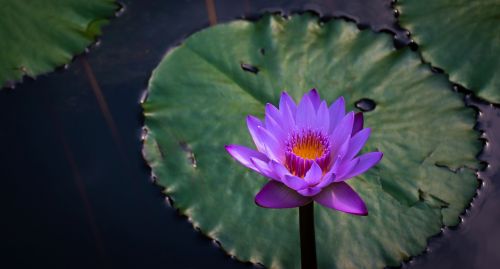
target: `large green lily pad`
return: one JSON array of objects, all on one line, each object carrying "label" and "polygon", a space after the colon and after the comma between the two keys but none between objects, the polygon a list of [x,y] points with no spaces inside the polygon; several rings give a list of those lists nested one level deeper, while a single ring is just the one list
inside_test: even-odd
[{"label": "large green lily pad", "polygon": [[4,0],[0,0],[0,87],[10,84],[21,79],[25,75],[32,77],[51,71],[56,67],[68,63],[75,55],[83,52],[85,48],[91,44],[100,33],[101,26],[107,22],[107,18],[112,17],[118,8],[118,4],[113,0]]},{"label": "large green lily pad", "polygon": [[411,32],[413,38],[420,47],[425,60],[442,69],[450,75],[450,80],[460,84],[471,90],[481,97],[491,102],[500,103],[500,0],[400,0],[397,7],[401,14],[400,19],[401,24]]},{"label": "large green lily pad", "polygon": [[429,66],[422,64],[418,55],[409,49],[395,50],[390,35],[358,30],[355,24],[339,20],[322,23],[312,13],[287,17],[267,15],[255,22],[238,21],[213,27],[194,34],[182,44],[168,52],[153,74],[149,86],[149,96],[143,106],[148,135],[144,142],[144,155],[164,192],[174,200],[176,207],[207,235],[220,241],[224,249],[241,260],[261,263],[271,268],[298,268],[300,264],[298,209],[273,210],[260,208],[254,204],[254,196],[267,180],[237,163],[224,151],[224,144],[241,144],[252,146],[244,118],[249,114],[263,117],[265,102],[277,104],[281,90],[286,90],[297,99],[313,86],[330,102],[342,94],[354,110],[354,102],[365,97],[374,100],[377,105],[373,111],[365,113],[366,125],[372,127],[372,134],[365,151],[378,149],[385,153],[382,161],[377,167],[349,182],[367,202],[369,217],[358,217],[316,206],[317,249],[320,268],[381,268],[387,265],[396,265],[423,250],[429,237],[438,233],[443,225],[457,225],[459,216],[475,193],[477,182],[474,170],[478,165],[475,156],[482,146],[474,129],[475,111],[464,106],[461,95],[453,92],[446,77],[431,72]]}]

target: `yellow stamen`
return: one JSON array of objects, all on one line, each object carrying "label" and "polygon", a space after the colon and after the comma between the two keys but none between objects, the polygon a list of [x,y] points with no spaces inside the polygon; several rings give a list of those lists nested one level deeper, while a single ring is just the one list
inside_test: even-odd
[{"label": "yellow stamen", "polygon": [[318,158],[322,156],[324,152],[324,146],[319,139],[318,139],[313,136],[309,135],[299,140],[297,144],[293,146],[292,151],[295,154],[300,157],[304,159],[309,159],[313,160]]}]

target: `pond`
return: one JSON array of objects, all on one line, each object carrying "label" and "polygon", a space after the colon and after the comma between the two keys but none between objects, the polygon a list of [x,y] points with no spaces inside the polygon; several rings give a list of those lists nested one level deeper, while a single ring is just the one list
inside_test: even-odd
[{"label": "pond", "polygon": [[[26,79],[14,88],[0,91],[0,121],[3,125],[0,135],[3,187],[2,256],[4,264],[22,268],[94,268],[98,267],[135,268],[165,267],[170,268],[252,268],[259,265],[239,262],[220,249],[217,242],[194,230],[191,223],[179,214],[162,192],[161,188],[152,183],[150,169],[141,156],[144,119],[140,105],[152,70],[158,65],[166,51],[181,42],[189,35],[215,23],[231,21],[244,15],[254,20],[266,10],[286,12],[313,10],[325,16],[340,16],[357,22],[363,28],[395,33],[397,47],[411,42],[405,31],[398,26],[389,1],[274,1],[251,0],[243,1],[143,1],[127,0],[120,15],[104,28],[104,34],[88,53],[78,56],[67,67],[33,79]],[[500,185],[500,109],[474,97],[467,97],[466,102],[480,111],[476,129],[484,131],[485,147],[479,157],[486,169],[478,173],[482,183],[477,195],[456,228],[447,228],[430,240],[425,254],[418,256],[403,264],[403,268],[491,268],[500,262],[495,252],[500,246],[500,233],[496,228],[500,222]],[[366,99],[359,102],[358,109],[369,112],[378,108],[376,102]],[[248,62],[241,65],[252,76],[262,72]]]}]

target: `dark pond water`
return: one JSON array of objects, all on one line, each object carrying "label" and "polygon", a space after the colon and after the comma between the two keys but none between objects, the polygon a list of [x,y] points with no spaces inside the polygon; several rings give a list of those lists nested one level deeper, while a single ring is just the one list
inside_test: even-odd
[{"label": "dark pond water", "polygon": [[[277,1],[251,0],[244,1],[216,0],[213,8],[207,9],[205,1],[124,0],[125,11],[107,27],[101,41],[88,55],[77,57],[69,67],[33,80],[28,79],[13,90],[0,91],[0,134],[1,188],[0,255],[2,266],[9,268],[253,268],[229,257],[202,234],[193,230],[191,224],[168,205],[159,188],[151,183],[149,170],[142,159],[140,142],[142,122],[139,101],[146,87],[150,73],[159,62],[165,51],[188,35],[214,22],[228,21],[245,14],[253,16],[265,9],[288,11],[314,9],[324,15],[348,16],[357,20],[362,26],[396,33],[399,45],[409,42],[404,31],[396,26],[390,1]],[[493,268],[500,263],[500,229],[495,229],[500,223],[500,173],[498,167],[500,160],[500,109],[475,101],[469,101],[482,109],[477,128],[486,131],[484,136],[489,142],[480,158],[489,163],[485,171],[479,172],[484,184],[457,229],[445,229],[442,234],[431,240],[427,254],[415,258],[403,267],[412,268]]]}]

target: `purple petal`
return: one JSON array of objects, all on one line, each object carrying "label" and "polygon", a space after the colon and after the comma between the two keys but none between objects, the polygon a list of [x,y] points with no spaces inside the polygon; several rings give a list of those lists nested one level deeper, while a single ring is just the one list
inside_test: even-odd
[{"label": "purple petal", "polygon": [[285,185],[292,189],[296,190],[300,190],[306,188],[308,185],[308,183],[301,178],[291,175],[285,175],[282,180]]},{"label": "purple petal", "polygon": [[345,115],[345,102],[343,97],[341,96],[330,106],[329,110],[330,118],[329,116],[330,121],[329,128],[329,133],[332,133]]},{"label": "purple petal", "polygon": [[350,141],[349,139],[346,139],[344,142],[336,152],[336,158],[334,164],[334,171],[337,171],[338,166],[342,164],[343,162],[343,160],[347,160],[346,155],[348,153]]},{"label": "purple petal", "polygon": [[346,160],[350,160],[354,158],[359,152],[363,147],[370,136],[371,130],[370,128],[365,128],[360,131],[350,139],[348,151],[345,157]]},{"label": "purple petal", "polygon": [[312,104],[316,111],[317,109],[318,111],[319,106],[321,102],[320,96],[316,89],[314,88],[310,90],[308,94],[310,100]]},{"label": "purple petal", "polygon": [[315,162],[314,161],[311,167],[307,172],[304,177],[304,179],[308,184],[310,186],[315,185],[319,183],[323,175],[322,168],[321,170],[320,166]]},{"label": "purple petal", "polygon": [[243,165],[256,171],[259,172],[258,168],[253,164],[251,158],[255,158],[261,160],[265,162],[269,161],[268,157],[262,153],[243,146],[237,145],[226,145],[225,147],[228,152],[232,157]]},{"label": "purple petal", "polygon": [[332,162],[333,165],[331,166],[330,170],[334,172],[335,173],[338,169],[338,168],[342,163],[340,159],[341,156],[337,155],[333,155],[332,153],[331,158],[333,159]]},{"label": "purple petal", "polygon": [[355,114],[353,126],[352,132],[351,136],[353,136],[357,133],[363,129],[364,121],[363,113],[361,112],[359,112]]},{"label": "purple petal", "polygon": [[294,115],[296,111],[296,105],[294,101],[286,91],[283,91],[280,98],[280,101],[279,108],[281,112],[287,106]]},{"label": "purple petal", "polygon": [[282,120],[283,128],[286,130],[294,129],[295,123],[296,105],[290,96],[285,92],[283,92],[280,99],[279,109],[282,116]]},{"label": "purple petal", "polygon": [[251,161],[256,168],[258,169],[257,171],[264,176],[271,179],[279,180],[279,178],[274,171],[270,168],[269,163],[256,158],[251,158]]},{"label": "purple petal", "polygon": [[253,116],[249,115],[248,117],[247,115],[247,126],[251,136],[259,152],[265,152],[265,146],[261,139],[259,135],[259,126],[263,126],[262,122],[257,118]]},{"label": "purple petal", "polygon": [[278,113],[279,115],[279,112],[275,107],[270,104],[267,104],[266,106],[265,125],[266,129],[270,131],[276,138],[277,140],[282,141],[280,140],[285,140],[287,137],[282,127],[283,126],[280,122],[280,117],[276,118],[277,115],[273,115],[274,113]]},{"label": "purple petal", "polygon": [[301,206],[311,202],[311,198],[301,196],[295,191],[287,187],[283,184],[276,181],[270,181],[262,188],[255,198],[255,203],[261,207],[270,208],[292,208]]},{"label": "purple petal", "polygon": [[300,195],[309,197],[314,196],[321,192],[322,188],[318,187],[310,187],[300,190],[297,191]]},{"label": "purple petal", "polygon": [[348,179],[354,177],[363,173],[375,165],[380,161],[383,156],[383,152],[371,152],[362,155],[355,159],[359,159],[359,161],[356,166],[354,166],[350,172],[341,178],[345,179]]},{"label": "purple petal", "polygon": [[269,103],[267,103],[265,107],[266,126],[267,128],[267,119],[270,118],[280,125],[282,125],[282,119],[280,111],[273,105]]},{"label": "purple petal", "polygon": [[338,152],[338,151],[342,145],[347,139],[351,137],[351,133],[353,124],[354,116],[354,112],[349,112],[341,121],[337,126],[331,135],[331,151],[334,152]]},{"label": "purple petal", "polygon": [[296,124],[298,128],[302,129],[312,127],[313,121],[315,120],[316,112],[316,111],[313,106],[308,94],[305,94],[302,99],[298,107],[295,119],[296,119]]},{"label": "purple petal", "polygon": [[258,131],[258,135],[260,138],[265,148],[266,155],[271,159],[279,162],[284,159],[284,154],[283,147],[282,143],[285,143],[281,140],[278,140],[273,134],[263,127],[259,125]]},{"label": "purple petal", "polygon": [[325,174],[322,179],[322,181],[315,187],[323,188],[327,186],[333,182],[335,181],[336,177],[335,172],[334,174],[333,170],[331,170]]},{"label": "purple petal", "polygon": [[336,175],[337,175],[336,179],[333,181],[337,182],[342,181],[349,179],[349,178],[346,177],[347,174],[351,172],[354,167],[357,166],[360,160],[361,159],[358,158],[350,160],[343,162],[343,163],[336,171]]},{"label": "purple petal", "polygon": [[326,133],[328,133],[329,129],[330,120],[329,117],[329,113],[327,105],[325,101],[322,101],[320,105],[319,106],[316,116],[315,125],[313,126],[317,129],[322,130]]},{"label": "purple petal", "polygon": [[287,168],[281,164],[275,161],[271,161],[270,166],[271,168],[274,172],[279,178],[278,182],[279,181],[282,181],[285,176],[287,175],[291,175]]},{"label": "purple petal", "polygon": [[345,212],[350,214],[361,215],[369,215],[365,204],[356,192],[348,185],[344,182],[339,182],[337,183],[333,183],[322,191],[322,192],[315,197],[314,196],[314,200],[320,204],[326,207]]}]

